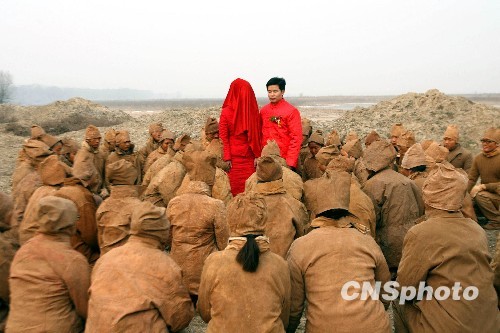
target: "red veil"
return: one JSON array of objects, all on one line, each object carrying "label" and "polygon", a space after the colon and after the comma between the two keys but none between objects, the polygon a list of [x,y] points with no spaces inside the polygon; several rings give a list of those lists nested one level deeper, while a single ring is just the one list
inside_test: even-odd
[{"label": "red veil", "polygon": [[247,133],[249,144],[255,156],[259,157],[262,149],[261,144],[261,135],[262,137],[259,110],[255,94],[249,82],[239,78],[238,78],[231,83],[231,84],[227,95],[222,107],[224,108],[229,107],[233,110],[233,117],[232,122],[233,126],[232,131],[235,135],[241,134],[247,130]]}]

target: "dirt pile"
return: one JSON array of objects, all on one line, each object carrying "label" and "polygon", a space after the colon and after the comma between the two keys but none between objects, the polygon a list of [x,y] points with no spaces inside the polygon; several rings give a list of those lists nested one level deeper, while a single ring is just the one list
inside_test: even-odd
[{"label": "dirt pile", "polygon": [[111,111],[106,107],[81,98],[73,98],[66,101],[57,101],[51,104],[40,106],[28,106],[26,107],[14,105],[0,105],[0,113],[9,119],[7,129],[18,135],[25,135],[29,133],[29,129],[32,124],[37,124],[41,126],[48,132],[56,135],[84,128],[89,124],[92,123],[98,126],[108,126],[118,124],[131,119],[129,115],[121,111]]},{"label": "dirt pile", "polygon": [[316,123],[316,127],[327,130],[333,128],[345,135],[348,131],[353,130],[363,137],[372,130],[376,130],[382,136],[387,136],[391,125],[395,123],[402,123],[405,128],[414,132],[417,140],[432,139],[440,142],[448,124],[458,124],[460,131],[460,140],[463,146],[475,152],[479,151],[479,139],[486,128],[500,125],[500,109],[487,105],[475,103],[465,98],[456,96],[450,96],[442,93],[438,90],[433,89],[423,93],[408,93],[376,104],[367,108],[358,107],[351,111],[347,111],[344,115],[334,121],[321,121]]}]

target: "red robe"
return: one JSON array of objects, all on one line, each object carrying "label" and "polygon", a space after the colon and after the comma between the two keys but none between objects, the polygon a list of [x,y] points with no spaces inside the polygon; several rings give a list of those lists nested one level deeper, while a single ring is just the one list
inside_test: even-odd
[{"label": "red robe", "polygon": [[297,168],[298,158],[300,152],[302,140],[302,127],[300,113],[296,108],[283,99],[275,104],[269,103],[261,109],[260,113],[262,124],[262,146],[266,145],[268,140],[275,140],[280,148],[280,154],[286,161],[287,165]]},{"label": "red robe", "polygon": [[223,157],[224,161],[231,161],[232,166],[228,173],[233,196],[238,194],[244,192],[245,180],[255,172],[254,159],[259,157],[262,149],[261,144],[261,127],[257,102],[252,88],[247,81],[241,79],[237,79],[232,82],[227,96],[224,102],[219,122],[219,135],[223,143]]}]

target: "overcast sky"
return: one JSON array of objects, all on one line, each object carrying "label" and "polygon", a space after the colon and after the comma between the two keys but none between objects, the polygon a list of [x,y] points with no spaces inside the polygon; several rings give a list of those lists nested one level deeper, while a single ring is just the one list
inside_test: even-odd
[{"label": "overcast sky", "polygon": [[298,96],[402,94],[409,91],[422,92],[434,87],[446,93],[475,93],[500,92],[500,0],[482,1],[423,0],[415,1],[388,0],[338,1],[216,0],[206,1],[152,1],[98,0],[75,1],[61,0],[2,0],[0,6],[0,70],[11,72],[15,85],[36,84],[78,88],[122,88],[143,89],[183,97],[225,97],[231,81],[238,77],[249,80],[258,96],[266,96],[265,83],[272,76],[283,76],[287,81],[287,95]]}]

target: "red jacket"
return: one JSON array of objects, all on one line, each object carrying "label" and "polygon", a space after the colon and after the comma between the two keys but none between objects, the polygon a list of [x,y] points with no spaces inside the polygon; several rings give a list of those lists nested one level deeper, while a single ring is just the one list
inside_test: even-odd
[{"label": "red jacket", "polygon": [[296,108],[283,99],[276,104],[270,103],[263,107],[260,112],[262,123],[262,146],[266,145],[268,140],[275,140],[279,146],[281,155],[286,161],[289,166],[293,167],[297,167],[298,159],[302,141],[302,127],[300,113]]}]

